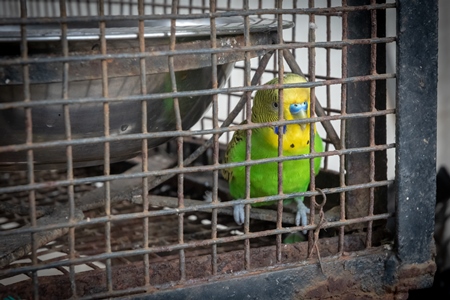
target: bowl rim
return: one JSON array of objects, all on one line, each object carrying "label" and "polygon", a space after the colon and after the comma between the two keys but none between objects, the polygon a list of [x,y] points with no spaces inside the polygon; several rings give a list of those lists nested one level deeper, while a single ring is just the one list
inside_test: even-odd
[{"label": "bowl rim", "polygon": [[[39,19],[35,19],[35,22],[27,23],[26,40],[32,42],[55,41],[61,40],[62,36],[61,23],[55,22],[44,23]],[[210,18],[195,18],[179,15],[176,21],[176,37],[188,37],[207,36],[211,35]],[[106,20],[105,39],[111,40],[135,39],[139,37],[138,26],[139,19],[114,20]],[[99,40],[101,36],[98,21],[71,21],[68,17],[67,26],[67,40],[72,41],[76,41]],[[243,34],[245,30],[245,18],[242,16],[232,16],[228,17],[219,17],[215,18],[217,35]],[[152,19],[144,21],[144,38],[153,38],[170,37],[171,33],[171,20],[167,18],[162,19]],[[274,19],[255,17],[249,17],[249,32],[259,32],[276,31],[278,27],[278,21]],[[11,25],[0,25],[0,42],[18,42],[22,40],[21,25],[15,24]],[[292,28],[294,23],[286,20],[282,20],[282,29]]]}]

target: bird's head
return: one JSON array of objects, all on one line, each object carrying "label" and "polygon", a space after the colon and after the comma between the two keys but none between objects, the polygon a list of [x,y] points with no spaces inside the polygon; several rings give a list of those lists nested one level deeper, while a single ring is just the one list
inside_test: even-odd
[{"label": "bird's head", "polygon": [[[283,94],[283,105],[282,109],[284,120],[298,120],[305,119],[310,117],[310,88],[285,88]],[[256,93],[252,110],[252,122],[271,122],[279,120],[279,107],[280,103],[278,95],[278,89],[272,89],[270,90],[260,90]],[[299,75],[290,73],[284,75],[283,83],[286,84],[307,82],[305,78]],[[267,85],[277,84],[279,78],[275,78],[265,84]],[[300,125],[303,131],[307,128],[306,123]],[[274,128],[276,132],[278,127]]]}]

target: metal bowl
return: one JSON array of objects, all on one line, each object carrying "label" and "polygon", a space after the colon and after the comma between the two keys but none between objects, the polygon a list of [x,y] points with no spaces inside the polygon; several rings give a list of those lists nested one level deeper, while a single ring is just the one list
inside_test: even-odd
[{"label": "metal bowl", "polygon": [[[69,23],[67,37],[69,45],[67,94],[69,101],[71,139],[100,138],[96,142],[73,144],[73,165],[77,167],[102,164],[104,160],[104,146],[101,138],[104,137],[104,117],[103,102],[97,100],[103,98],[102,68],[100,59],[93,59],[100,54],[98,24],[80,23]],[[62,55],[60,24],[46,24],[27,26],[28,56],[33,63],[29,64],[29,73],[32,122],[32,138],[34,144],[66,140],[63,105],[63,94],[64,60]],[[108,80],[108,95],[113,101],[109,103],[109,127],[111,136],[122,136],[141,133],[141,101],[132,100],[133,96],[141,95],[140,59],[128,54],[139,53],[139,43],[137,38],[137,23],[125,22],[110,22],[106,24],[107,53],[114,56],[107,60]],[[20,26],[0,26],[0,126],[1,130],[0,147],[0,170],[15,170],[26,169],[27,153],[19,147],[26,143],[25,107],[30,106],[24,102],[23,65],[14,63],[20,56]],[[146,52],[155,55],[145,57],[147,94],[165,93],[172,90],[167,54],[170,30],[170,20],[156,20],[145,23]],[[173,56],[177,91],[197,91],[211,88],[211,53],[191,54],[187,51],[186,54]],[[177,50],[198,50],[210,48],[210,19],[177,21]],[[147,100],[147,132],[175,131],[176,125],[172,98]],[[246,45],[243,34],[244,24],[241,17],[217,18],[217,48],[229,49]],[[66,146],[52,143],[37,146],[33,151],[35,169],[65,168],[67,164]],[[211,103],[211,95],[179,97],[183,129],[188,129],[198,121]],[[250,37],[252,45],[272,44],[277,25],[275,20],[252,18],[250,24]],[[123,160],[137,155],[141,151],[142,141],[137,139],[111,142],[110,151],[111,162]],[[223,86],[232,71],[235,62],[244,59],[244,52],[225,51],[217,54],[219,87]],[[148,138],[148,147],[154,147],[167,141],[171,137]],[[250,52],[252,57],[264,54],[264,50]],[[293,23],[285,22],[283,27],[291,27]]]}]

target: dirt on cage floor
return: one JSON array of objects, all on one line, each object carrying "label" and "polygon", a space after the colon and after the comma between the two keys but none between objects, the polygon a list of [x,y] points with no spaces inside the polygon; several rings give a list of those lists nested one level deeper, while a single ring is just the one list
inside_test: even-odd
[{"label": "dirt on cage floor", "polygon": [[[119,290],[143,285],[144,264],[142,254],[133,255],[132,251],[142,249],[144,237],[143,218],[111,221],[110,235],[111,252],[129,251],[129,255],[111,258],[113,288]],[[150,277],[152,284],[165,284],[179,280],[180,269],[179,250],[173,250],[170,246],[178,243],[179,218],[175,213],[150,217],[148,223],[149,247],[167,247],[168,250],[149,254]],[[0,230],[4,231],[30,225],[28,192],[19,192],[14,194],[0,195],[0,202],[3,208],[0,216]],[[97,223],[75,228],[75,244],[73,257],[81,258],[103,254],[107,252],[105,223]],[[78,296],[87,295],[104,290],[106,279],[106,260],[86,261],[87,262],[75,266]],[[217,274],[223,274],[244,271],[244,241],[238,240],[229,242],[216,244],[217,262]],[[211,245],[200,245],[196,247],[184,249],[186,279],[204,279],[213,274],[211,263]],[[58,294],[61,298],[70,297],[69,266],[56,266],[55,267],[38,271],[40,289],[44,293]],[[211,212],[196,212],[185,213],[183,220],[183,242],[206,240],[212,238]],[[277,261],[275,253],[276,236],[262,236],[250,240],[251,268],[262,268],[275,265]],[[46,208],[53,210],[67,206],[68,196],[68,188],[64,186],[49,186],[36,192],[36,200],[37,212],[45,214]],[[38,249],[38,263],[45,264],[71,259],[68,234],[63,234]],[[204,200],[206,192],[211,190],[213,174],[199,173],[184,175],[184,199]],[[17,291],[22,298],[31,295],[30,275],[24,273],[0,279],[0,291]],[[281,253],[283,264],[306,259],[308,251],[308,242],[282,245]],[[217,238],[243,234],[242,226],[236,225],[232,216],[217,214]],[[338,253],[338,242],[335,231],[331,229],[322,233],[319,245],[323,257]],[[177,177],[175,176],[153,189],[150,194],[177,198]],[[120,215],[142,212],[142,205],[125,201],[114,202],[111,208],[111,215]],[[0,186],[27,185],[27,178],[25,172],[0,173]],[[66,171],[47,170],[35,172],[36,182],[51,182],[67,179]],[[365,233],[345,235],[345,249],[355,251],[364,249]],[[74,197],[76,201],[88,193],[102,188],[104,183],[94,182],[74,186]],[[103,166],[74,169],[74,178],[83,178],[103,175]],[[111,174],[120,174],[130,169],[139,161],[135,159],[111,165]],[[275,228],[275,223],[257,220],[251,220],[251,232],[257,232]],[[84,220],[93,220],[106,215],[104,206],[99,208],[83,211]],[[31,255],[25,255],[4,268],[18,268],[32,265]],[[149,156],[173,151],[170,144],[150,151]],[[219,197],[228,200],[226,183],[220,180]],[[209,159],[207,153],[193,164],[207,164]],[[196,143],[186,143],[185,155],[189,154],[189,148],[195,149]],[[165,207],[151,206],[150,211],[157,211],[167,209]],[[375,243],[379,243],[382,238],[382,234],[374,237]],[[9,207],[24,208],[15,210],[5,209]],[[318,178],[318,187],[322,179]]]}]

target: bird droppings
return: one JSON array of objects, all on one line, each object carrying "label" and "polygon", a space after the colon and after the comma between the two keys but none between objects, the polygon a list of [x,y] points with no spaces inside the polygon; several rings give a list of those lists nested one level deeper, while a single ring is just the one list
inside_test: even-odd
[{"label": "bird droppings", "polygon": [[238,230],[232,230],[230,233],[233,235],[243,235],[244,233],[242,231]]},{"label": "bird droppings", "polygon": [[96,188],[99,188],[104,186],[104,182],[95,182],[94,185]]},{"label": "bird droppings", "polygon": [[8,230],[19,227],[20,225],[19,223],[15,222],[10,222],[0,225],[0,229],[3,230]]},{"label": "bird droppings", "polygon": [[229,227],[225,225],[218,224],[217,227],[218,230],[225,230],[229,229]]},{"label": "bird droppings", "polygon": [[189,221],[196,221],[198,219],[196,215],[190,215],[187,217]]},{"label": "bird droppings", "polygon": [[211,225],[211,221],[207,219],[203,219],[202,221],[201,219],[201,224],[204,225]]}]

